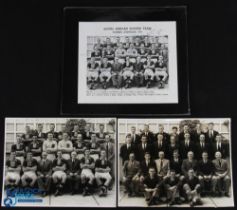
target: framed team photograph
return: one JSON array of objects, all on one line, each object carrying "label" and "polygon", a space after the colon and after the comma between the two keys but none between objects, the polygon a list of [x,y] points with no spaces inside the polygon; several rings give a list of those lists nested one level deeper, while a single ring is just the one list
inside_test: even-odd
[{"label": "framed team photograph", "polygon": [[120,119],[118,121],[118,192],[118,206],[123,207],[227,207],[234,207],[234,185],[232,166],[232,160],[231,119],[227,118],[197,118],[175,119]]},{"label": "framed team photograph", "polygon": [[176,21],[169,21],[157,22],[79,22],[79,34],[78,65],[78,103],[114,103],[118,104],[125,103],[133,104],[140,103],[178,103],[177,61],[176,26]]},{"label": "framed team photograph", "polygon": [[186,7],[154,8],[120,8],[122,7],[114,8],[92,8],[65,8],[64,13],[64,51],[62,101],[61,108],[61,113],[108,114],[147,114],[140,106],[149,109],[151,114],[173,114],[177,113],[188,114],[190,110],[189,107],[188,84],[186,16]]},{"label": "framed team photograph", "polygon": [[9,207],[21,207],[23,206],[32,207],[116,207],[116,118],[5,118],[5,144],[3,164],[2,206]]}]

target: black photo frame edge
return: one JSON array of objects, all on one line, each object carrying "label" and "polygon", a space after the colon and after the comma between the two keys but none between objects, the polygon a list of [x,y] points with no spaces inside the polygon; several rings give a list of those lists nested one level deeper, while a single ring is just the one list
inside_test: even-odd
[{"label": "black photo frame edge", "polygon": [[[187,6],[174,6],[170,7],[65,7],[63,11],[63,26],[64,24],[63,42],[62,82],[61,93],[60,114],[65,115],[80,115],[99,116],[106,115],[122,117],[137,115],[144,116],[190,115],[189,81],[188,66],[188,45],[187,22]],[[159,21],[172,20],[176,21],[177,35],[177,55],[178,77],[178,94],[179,104],[78,104],[77,100],[78,80],[77,82],[78,70],[78,21],[125,21],[124,18],[129,21]],[[129,11],[140,11],[140,19],[137,19],[137,16],[128,15]],[[160,14],[159,19],[153,19],[157,11]],[[112,19],[108,20],[108,15],[112,14],[114,15]],[[154,15],[148,16],[149,12]],[[130,17],[128,20],[126,16]],[[122,17],[122,14],[126,17]]]}]

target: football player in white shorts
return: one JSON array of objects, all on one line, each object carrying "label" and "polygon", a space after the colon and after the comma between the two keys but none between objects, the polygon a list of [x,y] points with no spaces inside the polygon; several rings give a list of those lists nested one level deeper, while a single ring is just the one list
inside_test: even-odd
[{"label": "football player in white shorts", "polygon": [[100,153],[100,158],[96,160],[95,165],[95,177],[97,184],[100,188],[100,194],[98,195],[103,196],[107,194],[108,185],[109,186],[112,179],[111,174],[110,176],[111,168],[111,164],[106,158],[106,151],[104,150],[103,149]]},{"label": "football player in white shorts", "polygon": [[147,57],[147,61],[145,61],[143,66],[144,66],[145,71],[144,72],[144,76],[146,83],[147,88],[149,88],[151,84],[151,83],[154,79],[154,71],[155,65],[153,61],[152,62],[151,57],[149,54]]},{"label": "football player in white shorts", "polygon": [[35,183],[37,180],[37,174],[36,176],[37,167],[38,165],[36,160],[34,158],[33,160],[33,155],[30,151],[29,153],[28,151],[26,159],[23,163],[23,174],[21,178],[22,183],[23,187],[24,187],[28,186],[33,187]]},{"label": "football player in white shorts", "polygon": [[111,74],[112,67],[111,63],[108,62],[108,58],[103,58],[103,61],[100,67],[100,80],[104,89],[106,89],[107,88],[110,81],[112,75]]},{"label": "football player in white shorts", "polygon": [[162,88],[164,87],[164,83],[165,83],[168,77],[167,68],[166,62],[164,60],[162,55],[161,54],[158,58],[158,60],[155,65],[155,74],[156,78],[159,83],[159,84],[158,88]]},{"label": "football player in white shorts", "polygon": [[17,159],[16,158],[16,152],[11,152],[9,160],[6,161],[6,167],[5,184],[6,188],[12,189],[13,188],[17,187],[19,183],[20,179],[21,165],[21,161]]},{"label": "football player in white shorts", "polygon": [[133,80],[134,74],[133,69],[133,65],[130,61],[130,59],[127,55],[125,62],[123,66],[122,72],[123,78],[125,82],[125,88],[129,88]]},{"label": "football player in white shorts", "polygon": [[85,196],[91,194],[92,190],[92,188],[94,181],[95,177],[94,176],[93,171],[95,167],[95,163],[94,159],[90,156],[90,150],[88,149],[86,149],[84,153],[84,157],[80,159],[80,165],[82,170],[81,175],[81,181],[83,189],[83,196]]},{"label": "football player in white shorts", "polygon": [[62,191],[64,186],[66,182],[67,175],[66,174],[66,168],[67,162],[62,157],[62,152],[60,151],[57,152],[57,157],[53,162],[53,169],[52,167],[53,173],[52,175],[53,181],[56,186],[55,196],[62,195]]}]

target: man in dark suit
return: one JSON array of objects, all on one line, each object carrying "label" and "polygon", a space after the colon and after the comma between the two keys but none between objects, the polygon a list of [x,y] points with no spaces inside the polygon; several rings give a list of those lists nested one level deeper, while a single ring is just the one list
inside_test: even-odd
[{"label": "man in dark suit", "polygon": [[172,128],[172,133],[171,131],[170,136],[174,136],[177,143],[179,143],[179,136],[178,131],[178,127],[174,126]]},{"label": "man in dark suit", "polygon": [[176,141],[176,136],[171,135],[170,138],[170,143],[167,148],[167,153],[166,157],[169,159],[172,159],[173,157],[173,152],[176,150],[180,151],[178,150],[180,149],[179,146],[178,141]]},{"label": "man in dark suit", "polygon": [[156,169],[156,165],[154,160],[152,159],[151,158],[151,154],[148,152],[146,152],[145,155],[145,160],[142,161],[140,165],[141,169],[141,174],[140,179],[141,183],[148,174],[149,168],[151,167]]},{"label": "man in dark suit", "polygon": [[202,160],[199,161],[198,166],[198,176],[201,186],[201,187],[204,192],[208,190],[207,188],[211,189],[210,188],[212,183],[212,190],[211,188],[213,195],[215,192],[216,183],[217,182],[213,183],[214,179],[213,181],[212,177],[214,173],[214,167],[213,163],[209,160],[208,159],[208,154],[207,152],[203,152],[202,155]]},{"label": "man in dark suit", "polygon": [[195,149],[195,145],[194,144],[191,140],[190,138],[190,134],[189,133],[185,133],[184,138],[184,139],[180,144],[180,154],[182,159],[185,159],[187,157],[187,153],[190,151],[192,151],[194,154]]},{"label": "man in dark suit", "polygon": [[142,161],[144,160],[145,153],[147,152],[151,153],[152,152],[152,148],[150,144],[148,143],[147,138],[145,135],[142,135],[141,138],[141,142],[136,148],[136,157],[137,157],[136,159],[141,162]]},{"label": "man in dark suit", "polygon": [[166,151],[168,151],[167,147],[168,147],[167,141],[164,140],[164,135],[160,134],[157,135],[157,139],[152,145],[152,150],[153,158],[156,159],[158,158],[158,153],[161,151],[163,151],[166,157],[168,156],[168,152]]},{"label": "man in dark suit", "polygon": [[222,137],[220,134],[217,134],[215,138],[215,143],[212,143],[212,156],[213,160],[215,158],[215,154],[217,151],[221,152],[223,158],[225,158],[229,156],[229,145],[223,142]]},{"label": "man in dark suit", "polygon": [[170,137],[168,133],[164,132],[164,126],[161,124],[160,123],[158,132],[155,136],[155,140],[156,140],[158,135],[160,134],[164,136],[163,137],[164,143],[165,141],[167,145],[169,143],[169,139]]},{"label": "man in dark suit", "polygon": [[129,159],[129,155],[132,151],[134,153],[136,150],[135,146],[132,143],[131,134],[127,134],[126,139],[126,143],[121,146],[120,151],[120,156],[122,159],[122,163],[123,165],[125,161]]},{"label": "man in dark suit", "polygon": [[149,126],[150,125],[146,124],[144,125],[144,129],[141,135],[141,136],[144,135],[148,138],[147,139],[148,144],[152,144],[153,143],[155,138],[154,139],[154,134],[149,130]]},{"label": "man in dark suit", "polygon": [[136,145],[140,144],[141,142],[141,137],[137,134],[136,133],[136,127],[132,126],[131,129],[131,133],[132,143]]},{"label": "man in dark suit", "polygon": [[182,160],[180,159],[178,150],[174,150],[173,154],[173,158],[171,159],[170,160],[170,169],[175,171],[177,177],[180,177],[182,172],[181,168],[182,166]]},{"label": "man in dark suit", "polygon": [[214,130],[214,123],[212,122],[211,121],[208,125],[208,131],[206,133],[206,138],[208,139],[206,139],[208,143],[213,144],[211,143],[215,143],[215,139],[218,134],[219,134],[218,131]]},{"label": "man in dark suit", "polygon": [[184,125],[183,130],[183,131],[179,133],[179,141],[180,143],[184,141],[185,137],[185,133],[186,135],[187,133],[190,134],[190,139],[191,141],[193,137],[189,127],[188,125]]},{"label": "man in dark suit", "polygon": [[37,181],[40,191],[41,189],[43,193],[43,196],[45,196],[49,194],[51,188],[52,176],[52,161],[48,160],[47,158],[47,154],[46,152],[42,152],[42,158],[38,164],[37,171],[37,176],[38,174]]},{"label": "man in dark suit", "polygon": [[70,158],[67,162],[67,177],[69,181],[71,194],[73,195],[74,194],[78,191],[80,182],[80,175],[81,171],[80,166],[80,161],[75,157],[77,157],[77,153],[74,151],[72,152],[71,153],[71,160]]},{"label": "man in dark suit", "polygon": [[194,153],[191,151],[189,151],[187,155],[187,159],[185,159],[183,160],[181,170],[182,170],[182,174],[186,177],[188,176],[188,171],[191,169],[193,169],[195,174],[196,175],[198,167],[198,163],[197,160],[194,159]]},{"label": "man in dark suit", "polygon": [[199,137],[198,143],[197,141],[196,144],[195,156],[197,160],[201,160],[202,158],[202,156],[203,152],[207,152],[209,155],[210,157],[211,155],[211,149],[209,145],[206,141],[205,136],[205,134],[200,134]]},{"label": "man in dark suit", "polygon": [[201,125],[202,124],[198,123],[197,122],[195,130],[192,132],[193,138],[194,143],[195,143],[199,142],[199,138],[201,134],[205,134],[204,135],[206,134],[202,131]]}]

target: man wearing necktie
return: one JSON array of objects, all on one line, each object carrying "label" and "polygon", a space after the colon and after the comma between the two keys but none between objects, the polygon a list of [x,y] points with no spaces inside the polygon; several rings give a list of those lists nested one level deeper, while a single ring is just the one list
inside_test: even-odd
[{"label": "man wearing necktie", "polygon": [[148,171],[150,167],[156,168],[156,164],[155,164],[154,160],[151,159],[151,154],[148,152],[146,152],[144,158],[146,159],[142,161],[141,164],[141,169],[140,182],[143,183],[144,179],[148,174]]},{"label": "man wearing necktie", "polygon": [[142,142],[141,141],[141,140],[139,135],[137,134],[136,133],[136,127],[132,126],[131,129],[132,143],[136,145],[137,145]]},{"label": "man wearing necktie", "polygon": [[191,169],[193,169],[195,174],[196,175],[198,167],[198,163],[197,160],[194,159],[194,153],[191,151],[190,150],[187,154],[187,159],[183,160],[182,166],[181,169],[182,167],[182,172],[185,177],[189,176],[188,175],[188,171]]},{"label": "man wearing necktie", "polygon": [[148,145],[147,138],[145,135],[142,135],[141,139],[141,143],[137,146],[136,150],[136,154],[137,160],[141,162],[142,161],[144,160],[145,153],[148,152],[150,153],[151,151],[151,146],[149,143]]},{"label": "man wearing necktie", "polygon": [[167,157],[168,155],[168,148],[167,143],[164,139],[164,136],[161,134],[157,134],[157,141],[153,143],[152,147],[153,155],[153,156],[156,160],[158,157],[159,152],[162,151],[164,152]]},{"label": "man wearing necktie", "polygon": [[135,152],[136,150],[135,146],[132,143],[132,141],[131,134],[127,134],[125,142],[126,143],[122,145],[120,149],[120,156],[122,160],[122,163],[123,165],[125,161],[129,159],[129,155],[131,152]]},{"label": "man wearing necktie", "polygon": [[180,154],[182,159],[185,159],[186,158],[189,151],[195,152],[195,146],[193,142],[192,142],[190,138],[190,134],[189,133],[185,133],[184,136],[184,140],[185,141],[181,142],[180,147]]},{"label": "man wearing necktie", "polygon": [[170,161],[167,159],[165,159],[165,155],[163,151],[160,151],[158,155],[159,157],[160,158],[155,160],[157,170],[157,174],[160,178],[164,179],[163,178],[165,179],[168,175],[170,170]]},{"label": "man wearing necktie", "polygon": [[215,142],[215,139],[216,137],[219,133],[215,130],[214,129],[214,123],[212,122],[208,124],[208,130],[206,134],[207,140],[208,143],[211,144]]},{"label": "man wearing necktie", "polygon": [[229,167],[227,161],[221,157],[223,156],[221,154],[218,150],[215,154],[215,159],[213,160],[214,168],[214,174],[213,179],[215,179],[217,183],[217,191],[218,195],[221,195],[223,191],[225,196],[229,197],[229,192],[230,184],[231,180],[229,174]]},{"label": "man wearing necktie", "polygon": [[154,135],[149,129],[149,125],[147,124],[144,125],[144,130],[141,135],[141,136],[145,135],[147,138],[147,142],[148,144],[152,144],[154,141]]},{"label": "man wearing necktie", "polygon": [[140,163],[139,162],[135,160],[135,155],[134,153],[130,153],[129,158],[129,160],[126,160],[124,164],[123,171],[123,182],[126,189],[126,192],[128,192],[128,196],[132,196],[138,194],[139,186],[140,165]]},{"label": "man wearing necktie", "polygon": [[219,134],[217,134],[215,138],[215,143],[211,144],[213,145],[212,148],[212,156],[213,160],[215,158],[215,154],[217,151],[221,152],[222,156],[222,158],[224,158],[228,157],[229,153],[228,144],[224,143],[222,139],[222,136]]},{"label": "man wearing necktie", "polygon": [[44,196],[48,195],[49,192],[51,187],[52,175],[52,163],[51,161],[47,159],[47,154],[46,152],[42,152],[42,158],[40,162],[38,163],[37,174],[38,176],[37,181],[39,188],[43,193],[43,197]]},{"label": "man wearing necktie", "polygon": [[72,152],[71,153],[71,159],[68,160],[67,169],[67,177],[69,181],[70,187],[71,195],[73,195],[78,192],[80,181],[80,172],[81,174],[80,165],[80,161],[75,157],[77,157],[77,153],[74,151]]},{"label": "man wearing necktie", "polygon": [[202,160],[202,153],[205,152],[207,152],[211,157],[211,154],[210,147],[208,143],[206,143],[206,138],[204,134],[200,134],[199,139],[199,140],[196,144],[196,148],[195,153],[196,159],[201,160]]}]

